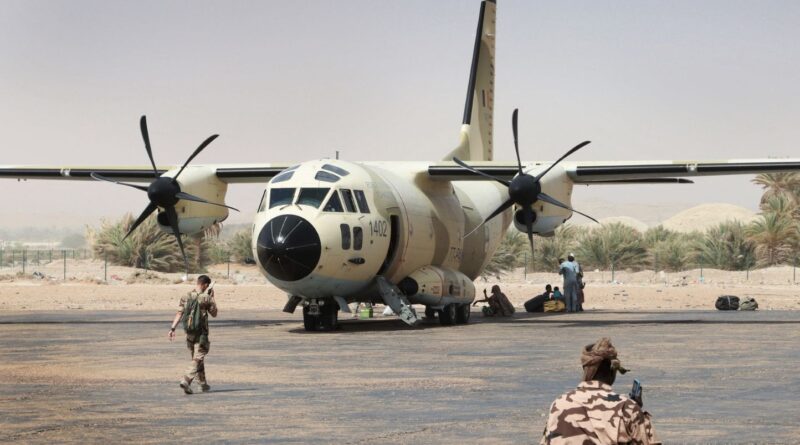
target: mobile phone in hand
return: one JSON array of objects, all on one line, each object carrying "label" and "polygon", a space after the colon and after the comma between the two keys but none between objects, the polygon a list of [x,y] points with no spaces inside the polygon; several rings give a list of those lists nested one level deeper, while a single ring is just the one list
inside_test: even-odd
[{"label": "mobile phone in hand", "polygon": [[631,399],[637,402],[641,407],[642,403],[642,388],[641,383],[638,379],[634,379],[631,391],[629,395]]}]

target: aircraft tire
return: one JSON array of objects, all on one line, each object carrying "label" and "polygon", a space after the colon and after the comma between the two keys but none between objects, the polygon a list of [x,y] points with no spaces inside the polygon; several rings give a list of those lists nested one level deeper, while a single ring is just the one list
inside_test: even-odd
[{"label": "aircraft tire", "polygon": [[471,314],[471,309],[469,304],[460,304],[457,308],[455,320],[456,324],[465,324],[469,323],[470,318]]},{"label": "aircraft tire", "polygon": [[447,304],[443,309],[439,311],[439,320],[441,325],[445,326],[449,326],[454,324],[456,320],[457,309],[455,304]]},{"label": "aircraft tire", "polygon": [[335,330],[338,326],[338,308],[335,303],[324,305],[320,315],[321,326],[323,330]]},{"label": "aircraft tire", "polygon": [[431,307],[426,305],[425,310],[425,318],[428,319],[433,320],[437,311]]},{"label": "aircraft tire", "polygon": [[309,332],[318,331],[320,327],[320,316],[310,315],[308,307],[307,306],[303,308],[303,317],[304,329]]}]

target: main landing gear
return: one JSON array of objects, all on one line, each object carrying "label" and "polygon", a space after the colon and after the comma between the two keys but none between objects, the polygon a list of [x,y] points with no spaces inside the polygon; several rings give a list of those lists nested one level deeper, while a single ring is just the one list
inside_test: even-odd
[{"label": "main landing gear", "polygon": [[433,318],[434,312],[438,312],[439,320],[440,324],[444,326],[450,326],[456,324],[466,324],[469,322],[471,314],[471,309],[469,304],[456,304],[455,303],[446,305],[441,309],[437,311],[430,307],[426,307],[426,318]]},{"label": "main landing gear", "polygon": [[338,328],[338,316],[339,308],[335,301],[321,301],[315,302],[314,301],[303,305],[303,317],[304,327],[306,331],[321,331],[319,330],[330,331]]}]

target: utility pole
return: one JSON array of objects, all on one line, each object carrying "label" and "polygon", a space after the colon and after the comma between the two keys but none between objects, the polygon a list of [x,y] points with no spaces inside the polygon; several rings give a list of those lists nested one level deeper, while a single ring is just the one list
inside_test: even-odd
[{"label": "utility pole", "polygon": [[63,264],[63,280],[66,281],[67,269],[67,261],[66,250],[62,250]]}]

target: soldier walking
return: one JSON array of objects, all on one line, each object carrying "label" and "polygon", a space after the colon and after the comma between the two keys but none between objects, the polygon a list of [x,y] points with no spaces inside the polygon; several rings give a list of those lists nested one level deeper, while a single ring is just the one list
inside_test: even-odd
[{"label": "soldier walking", "polygon": [[206,274],[198,277],[195,289],[189,292],[187,296],[181,298],[177,312],[172,322],[168,337],[170,341],[174,340],[176,327],[178,323],[182,321],[186,336],[186,344],[190,352],[192,361],[179,385],[186,394],[192,394],[191,383],[196,377],[203,393],[210,390],[205,373],[204,360],[209,351],[210,345],[209,337],[208,316],[216,317],[218,312],[214,297],[214,292],[211,280]]},{"label": "soldier walking", "polygon": [[635,399],[613,392],[612,385],[615,380],[617,371],[624,374],[627,370],[623,367],[617,357],[617,353],[609,338],[602,338],[595,343],[586,346],[582,352],[583,380],[577,388],[562,395],[553,402],[549,411],[550,414],[540,444],[548,445],[581,443],[604,444],[639,444],[643,445],[660,444],[655,437],[650,414],[642,409],[643,404],[641,394]]}]

